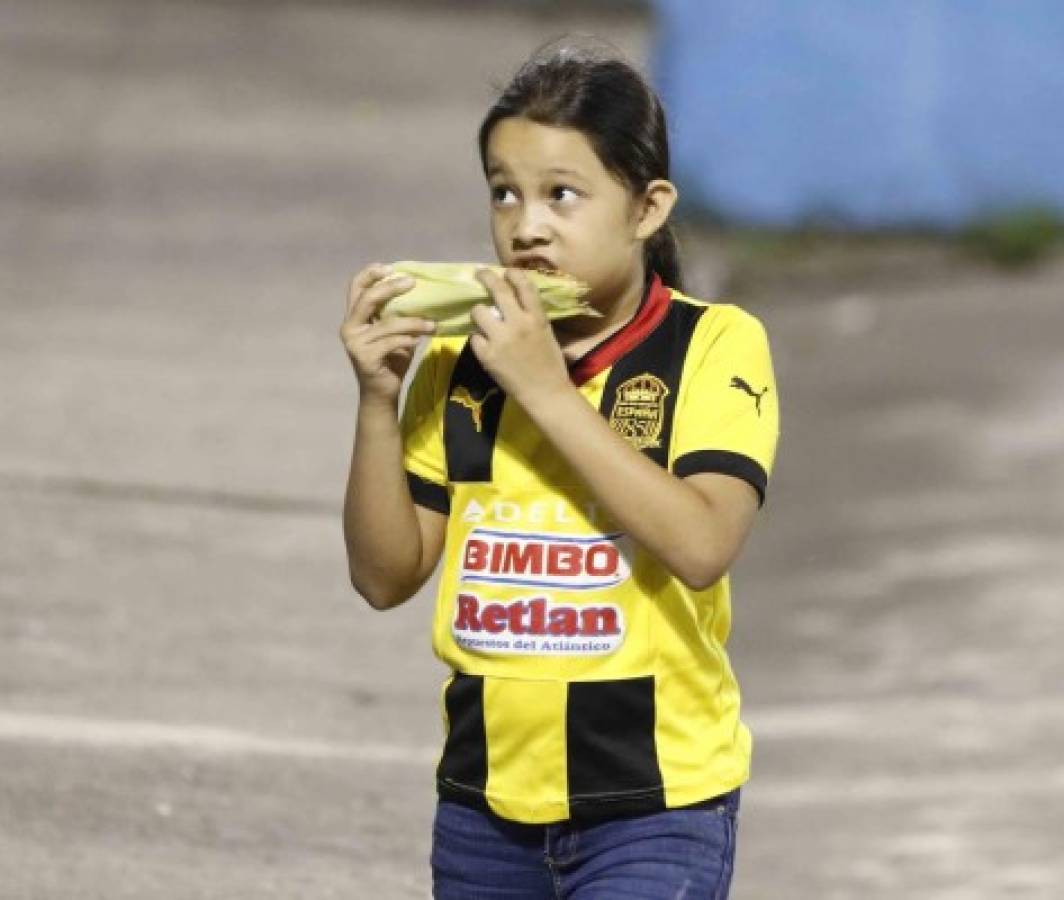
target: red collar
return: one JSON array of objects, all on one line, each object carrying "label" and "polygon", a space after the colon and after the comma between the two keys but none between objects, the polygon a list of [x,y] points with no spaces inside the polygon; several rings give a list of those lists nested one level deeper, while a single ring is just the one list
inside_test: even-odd
[{"label": "red collar", "polygon": [[668,312],[671,300],[671,290],[663,284],[659,275],[654,273],[648,289],[634,317],[623,327],[608,337],[568,367],[574,385],[580,386],[602,371],[608,368],[644,340],[660,323]]}]

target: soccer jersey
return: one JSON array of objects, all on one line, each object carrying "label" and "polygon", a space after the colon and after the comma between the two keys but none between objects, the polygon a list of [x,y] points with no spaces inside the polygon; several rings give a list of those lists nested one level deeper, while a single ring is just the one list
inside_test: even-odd
[{"label": "soccer jersey", "polygon": [[[447,735],[436,776],[440,796],[488,808],[503,817],[529,824],[652,811],[694,804],[727,792],[748,779],[751,738],[739,715],[739,690],[724,647],[732,624],[728,575],[704,590],[691,589],[611,521],[595,497],[517,403],[510,400],[479,363],[465,337],[432,338],[410,385],[402,415],[405,469],[414,502],[449,515],[433,627],[433,650],[452,671],[441,695]],[[633,448],[680,478],[703,472],[727,473],[751,484],[763,503],[779,434],[776,389],[766,334],[758,319],[734,305],[702,302],[666,287],[653,275],[633,320],[569,367],[572,381],[583,396]]]}]

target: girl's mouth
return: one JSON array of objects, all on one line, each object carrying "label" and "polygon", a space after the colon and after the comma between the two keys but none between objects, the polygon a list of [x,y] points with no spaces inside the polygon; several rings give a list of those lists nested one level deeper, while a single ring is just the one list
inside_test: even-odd
[{"label": "girl's mouth", "polygon": [[544,257],[534,256],[515,258],[514,265],[519,268],[535,270],[540,272],[553,273],[558,271],[557,266],[548,259]]}]

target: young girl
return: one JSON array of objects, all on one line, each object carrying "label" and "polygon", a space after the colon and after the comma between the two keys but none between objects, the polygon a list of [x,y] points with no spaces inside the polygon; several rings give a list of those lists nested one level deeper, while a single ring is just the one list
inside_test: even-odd
[{"label": "young girl", "polygon": [[[765,331],[755,318],[734,306],[684,296],[675,244],[666,222],[678,195],[670,181],[665,120],[659,101],[638,74],[622,61],[565,47],[534,56],[517,74],[482,122],[478,145],[491,196],[491,231],[505,278],[483,269],[479,277],[495,301],[475,308],[471,337],[432,337],[398,416],[399,390],[417,344],[434,326],[421,318],[377,319],[382,304],[413,286],[374,264],[353,278],[341,336],[360,382],[360,406],[343,522],[354,588],[376,609],[392,608],[417,592],[444,554],[433,632],[435,652],[452,671],[441,698],[448,732],[437,772],[438,796],[431,865],[436,898],[618,898],[726,897],[731,879],[740,785],[748,779],[751,739],[739,716],[739,691],[724,648],[731,619],[728,573],[763,501],[778,435],[776,391]],[[589,302],[603,315],[549,322],[523,268],[561,269],[590,285]]]}]

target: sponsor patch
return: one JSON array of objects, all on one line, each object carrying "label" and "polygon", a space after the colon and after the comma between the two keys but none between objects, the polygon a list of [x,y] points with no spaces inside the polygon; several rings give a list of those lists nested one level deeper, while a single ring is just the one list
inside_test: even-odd
[{"label": "sponsor patch", "polygon": [[458,596],[451,630],[457,645],[468,651],[495,654],[526,655],[597,655],[613,653],[624,641],[625,625],[622,609],[614,604],[591,604],[582,606],[556,603],[549,597],[534,597],[504,602],[485,600],[475,594],[463,592]]},{"label": "sponsor patch", "polygon": [[490,500],[483,504],[474,498],[468,501],[462,513],[462,520],[474,524],[494,523],[501,527],[521,525],[529,527],[572,527],[582,521],[595,530],[602,532],[616,530],[617,526],[607,516],[598,502],[591,500],[579,505],[571,504],[564,500],[536,500],[524,503],[508,500]]},{"label": "sponsor patch", "polygon": [[528,533],[476,528],[466,538],[462,551],[460,581],[570,590],[585,590],[610,588],[628,579],[631,573],[629,563],[616,544],[621,534],[585,536]]}]

